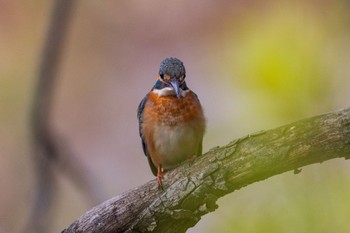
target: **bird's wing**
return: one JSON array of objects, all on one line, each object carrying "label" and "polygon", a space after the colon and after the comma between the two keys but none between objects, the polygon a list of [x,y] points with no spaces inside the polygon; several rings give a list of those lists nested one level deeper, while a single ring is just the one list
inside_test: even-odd
[{"label": "bird's wing", "polygon": [[[196,153],[198,157],[199,156],[202,155],[202,148],[203,136],[204,132],[201,136],[202,137],[197,149]],[[195,98],[198,102],[200,104],[199,98],[198,98],[197,94],[195,94],[192,90],[191,92]]]},{"label": "bird's wing", "polygon": [[142,147],[145,155],[148,156],[147,146],[146,145],[143,134],[142,130],[143,118],[143,114],[145,105],[148,99],[149,94],[147,94],[142,100],[139,105],[138,108],[137,114],[139,126],[139,134],[141,138],[142,142]]},{"label": "bird's wing", "polygon": [[149,94],[147,94],[142,100],[139,105],[138,107],[137,116],[139,123],[139,134],[141,138],[143,151],[146,156],[147,156],[148,160],[151,170],[154,175],[157,175],[157,169],[153,163],[149,154],[142,130],[143,118],[143,114],[145,105],[148,99]]}]

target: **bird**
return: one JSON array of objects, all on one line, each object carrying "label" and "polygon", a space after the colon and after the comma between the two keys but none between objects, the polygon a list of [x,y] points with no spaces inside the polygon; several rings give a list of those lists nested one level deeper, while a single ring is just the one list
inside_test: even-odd
[{"label": "bird", "polygon": [[161,187],[165,172],[175,168],[188,159],[193,159],[202,154],[202,142],[206,126],[206,122],[203,109],[197,96],[193,91],[189,89],[185,81],[186,75],[185,67],[182,61],[174,57],[168,57],[161,61],[157,78],[155,84],[148,94],[143,98],[138,107],[137,115],[139,126],[139,134],[141,138],[143,151],[147,158],[152,172],[157,178],[158,188]]}]

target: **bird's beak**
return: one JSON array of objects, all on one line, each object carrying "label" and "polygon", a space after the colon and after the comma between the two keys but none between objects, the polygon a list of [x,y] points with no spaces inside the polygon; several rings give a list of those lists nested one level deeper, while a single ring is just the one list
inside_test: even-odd
[{"label": "bird's beak", "polygon": [[174,90],[178,99],[180,99],[181,95],[180,94],[179,84],[176,78],[174,78],[170,83]]}]

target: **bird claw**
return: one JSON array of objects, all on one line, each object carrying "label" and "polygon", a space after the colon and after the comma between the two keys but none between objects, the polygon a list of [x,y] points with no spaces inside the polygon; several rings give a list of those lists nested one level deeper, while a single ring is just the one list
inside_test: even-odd
[{"label": "bird claw", "polygon": [[162,165],[159,165],[157,171],[158,169],[157,176],[157,181],[158,187],[159,189],[163,189],[162,181],[164,177],[164,171],[162,167],[160,166]]}]

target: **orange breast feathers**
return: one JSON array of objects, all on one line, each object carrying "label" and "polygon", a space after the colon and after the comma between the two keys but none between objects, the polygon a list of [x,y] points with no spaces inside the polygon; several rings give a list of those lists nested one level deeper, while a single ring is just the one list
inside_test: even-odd
[{"label": "orange breast feathers", "polygon": [[155,123],[171,126],[176,126],[176,125],[192,121],[197,121],[198,124],[204,126],[205,123],[203,111],[199,101],[193,92],[189,91],[185,96],[179,99],[175,96],[158,96],[158,94],[153,92],[150,93],[149,98],[145,106],[143,119],[144,117],[144,123],[151,121]]},{"label": "orange breast feathers", "polygon": [[202,108],[195,94],[190,91],[185,91],[179,100],[176,96],[160,96],[154,92],[150,93],[144,108],[142,130],[147,147],[149,155],[155,167],[161,166],[165,170],[171,169],[175,167],[183,161],[196,155],[197,156],[201,154],[202,142],[203,136],[205,129],[205,121]]}]

